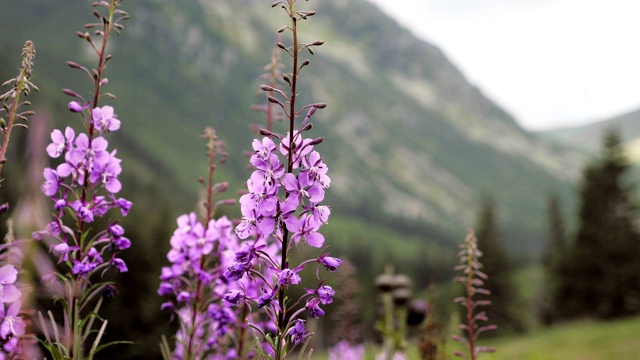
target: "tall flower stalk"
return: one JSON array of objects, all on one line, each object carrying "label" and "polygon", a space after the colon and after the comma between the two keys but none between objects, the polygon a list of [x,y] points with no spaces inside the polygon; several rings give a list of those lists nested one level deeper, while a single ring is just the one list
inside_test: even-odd
[{"label": "tall flower stalk", "polygon": [[259,353],[263,358],[285,359],[299,345],[304,346],[312,334],[306,330],[305,312],[308,318],[317,318],[325,315],[320,305],[332,303],[334,290],[320,280],[318,270],[315,274],[319,281],[316,288],[308,289],[299,299],[292,299],[288,294],[289,287],[300,284],[303,269],[312,264],[321,264],[331,271],[335,271],[340,264],[340,260],[322,251],[319,257],[303,261],[296,265],[289,263],[294,244],[298,246],[302,242],[316,248],[323,248],[325,239],[319,232],[320,227],[328,221],[330,208],[322,203],[326,189],[330,186],[330,179],[327,175],[328,170],[314,146],[322,142],[322,138],[304,138],[304,133],[312,128],[311,119],[317,110],[326,107],[322,102],[299,106],[297,102],[299,77],[302,69],[310,63],[308,59],[302,60],[302,52],[307,51],[313,55],[313,48],[322,45],[322,40],[304,44],[298,40],[298,23],[314,15],[314,11],[300,11],[295,8],[296,0],[281,0],[273,3],[272,7],[282,7],[289,18],[290,23],[280,28],[279,33],[291,33],[290,47],[278,41],[277,46],[291,61],[291,70],[281,76],[286,85],[284,90],[271,85],[262,85],[261,90],[274,95],[268,95],[268,101],[281,109],[287,122],[288,132],[282,135],[267,129],[260,132],[264,137],[253,141],[253,152],[250,162],[254,170],[247,182],[248,193],[240,198],[242,218],[235,230],[240,239],[247,239],[235,256],[235,262],[224,272],[228,281],[234,283],[248,281],[253,285],[251,292],[241,286],[241,291],[231,291],[224,296],[228,303],[239,306],[251,306],[252,311],[263,309],[267,322],[263,323],[251,322],[252,329],[262,343]]},{"label": "tall flower stalk", "polygon": [[489,296],[490,292],[482,287],[488,276],[481,271],[482,266],[478,259],[483,255],[477,245],[477,240],[473,230],[469,230],[465,239],[464,244],[460,245],[461,250],[459,253],[459,264],[453,269],[462,273],[462,275],[455,278],[454,281],[465,285],[466,296],[458,297],[454,301],[461,304],[465,310],[465,316],[463,322],[459,327],[462,332],[462,336],[456,335],[452,339],[460,342],[468,349],[465,353],[458,351],[453,352],[455,355],[465,359],[476,360],[481,352],[495,352],[493,348],[477,346],[478,337],[484,332],[497,329],[497,325],[486,325],[482,326],[478,323],[488,321],[484,311],[476,312],[477,307],[490,305],[492,301],[485,299],[476,299],[477,294]]},{"label": "tall flower stalk", "polygon": [[[5,237],[6,244],[0,244],[0,359],[18,359],[22,353],[22,338],[25,333],[26,326],[21,312],[22,302],[22,292],[17,285],[18,275],[21,268],[22,256],[13,236],[13,223],[10,218],[7,222],[8,232]],[[6,113],[7,119],[0,117],[0,134],[2,134],[2,141],[0,147],[0,185],[2,181],[2,169],[7,160],[7,152],[12,131],[16,127],[27,128],[28,116],[32,115],[33,111],[21,111],[22,107],[30,105],[29,101],[21,101],[22,96],[28,96],[32,89],[39,90],[30,80],[36,51],[32,41],[26,41],[22,50],[22,62],[17,76],[2,83],[3,87],[11,85],[11,89],[0,96],[1,105],[0,114]],[[9,203],[0,205],[0,215],[8,210]]]},{"label": "tall flower stalk", "polygon": [[[33,115],[33,111],[20,111],[22,107],[30,105],[29,101],[21,101],[21,97],[30,95],[31,89],[39,90],[30,80],[36,51],[33,41],[26,41],[22,50],[22,63],[17,76],[4,82],[2,88],[11,85],[11,89],[0,96],[0,102],[2,102],[2,107],[0,110],[0,114],[6,113],[7,119],[0,117],[0,134],[2,134],[2,141],[0,145],[0,183],[2,180],[2,170],[4,165],[7,160],[7,152],[12,130],[17,127],[27,128],[28,116]],[[6,204],[0,209],[0,213],[6,211]]]},{"label": "tall flower stalk", "polygon": [[[161,283],[157,293],[162,296],[166,296],[170,299],[162,305],[163,309],[172,311],[177,317],[179,328],[175,338],[174,351],[167,341],[163,340],[161,347],[164,359],[200,359],[218,356],[230,359],[247,357],[246,347],[247,335],[246,328],[241,320],[248,315],[245,308],[238,309],[224,302],[223,297],[228,291],[239,291],[238,284],[229,284],[223,276],[224,270],[231,265],[234,254],[239,248],[238,240],[233,231],[233,224],[225,215],[216,220],[214,216],[219,205],[235,203],[231,200],[215,200],[216,195],[227,189],[227,183],[215,183],[214,178],[216,168],[218,164],[225,162],[227,155],[224,149],[224,143],[219,140],[213,128],[206,128],[202,138],[207,139],[207,154],[209,163],[207,180],[200,178],[205,194],[200,221],[195,213],[181,215],[177,220],[178,227],[171,238],[171,249],[166,257],[172,265],[162,268]],[[252,284],[242,284],[245,289]]]},{"label": "tall flower stalk", "polygon": [[[119,209],[122,216],[126,216],[131,208],[131,202],[117,195],[122,187],[118,177],[122,170],[120,159],[116,157],[116,150],[109,150],[109,145],[104,136],[110,132],[119,130],[121,123],[110,105],[99,106],[99,102],[105,97],[113,99],[114,95],[101,91],[108,81],[104,74],[107,62],[112,58],[106,51],[112,32],[118,32],[124,27],[119,23],[129,15],[121,9],[119,0],[93,2],[94,12],[97,22],[85,25],[87,32],[77,32],[78,36],[87,42],[97,57],[97,66],[89,70],[85,67],[72,61],[66,62],[70,67],[85,73],[93,84],[93,92],[89,100],[69,89],[62,90],[74,99],[67,105],[70,111],[82,116],[82,132],[68,126],[64,130],[56,129],[51,133],[52,143],[45,148],[51,158],[64,160],[55,167],[45,169],[42,190],[53,202],[53,218],[45,230],[34,233],[33,238],[46,241],[52,253],[58,257],[60,272],[44,280],[54,282],[60,288],[60,296],[55,296],[56,303],[62,305],[62,329],[58,329],[53,312],[48,313],[48,322],[40,315],[45,337],[43,343],[54,359],[91,359],[104,346],[100,342],[108,323],[98,315],[104,297],[113,296],[114,285],[99,279],[111,268],[119,272],[127,272],[127,265],[118,255],[132,243],[124,235],[124,229],[110,215],[104,229],[99,230],[98,218],[108,215],[112,209]],[[94,328],[94,323],[99,324],[99,329]]]}]

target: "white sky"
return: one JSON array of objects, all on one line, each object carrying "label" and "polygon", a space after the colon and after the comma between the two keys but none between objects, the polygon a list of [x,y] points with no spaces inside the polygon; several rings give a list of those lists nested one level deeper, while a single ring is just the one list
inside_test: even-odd
[{"label": "white sky", "polygon": [[514,116],[526,128],[535,130],[580,124],[600,120],[640,108],[640,1],[636,0],[368,0],[375,3],[420,37],[439,46],[476,86]]}]

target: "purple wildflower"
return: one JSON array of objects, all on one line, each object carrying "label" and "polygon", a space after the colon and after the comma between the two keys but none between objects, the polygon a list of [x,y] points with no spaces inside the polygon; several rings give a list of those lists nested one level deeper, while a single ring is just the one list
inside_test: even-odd
[{"label": "purple wildflower", "polygon": [[302,269],[295,268],[297,269],[293,269],[285,268],[279,272],[278,279],[277,283],[281,285],[287,286],[291,284],[299,284],[301,280],[301,278],[298,274],[298,272]]},{"label": "purple wildflower", "polygon": [[114,114],[114,109],[110,106],[106,105],[101,108],[97,107],[92,110],[92,118],[93,124],[97,130],[101,132],[110,131],[117,131],[120,127],[120,120],[118,120]]},{"label": "purple wildflower", "polygon": [[11,265],[6,265],[1,267],[0,268],[0,303],[11,303],[19,299],[22,295],[20,291],[14,284],[17,279],[17,270]]},{"label": "purple wildflower", "polygon": [[51,134],[52,143],[47,146],[46,150],[50,157],[55,158],[59,157],[63,152],[68,151],[75,137],[75,133],[73,129],[68,126],[65,130],[64,136],[61,131],[57,129],[53,130]]},{"label": "purple wildflower", "polygon": [[89,102],[88,102],[83,105],[76,101],[72,101],[68,103],[68,108],[70,111],[78,113],[83,111],[89,107],[91,103]]},{"label": "purple wildflower", "polygon": [[58,189],[60,182],[57,174],[55,170],[49,168],[45,168],[43,172],[44,177],[46,182],[42,185],[42,190],[44,194],[51,197],[55,195]]},{"label": "purple wildflower", "polygon": [[341,265],[342,261],[338,258],[328,256],[328,254],[323,254],[319,259],[318,257],[318,262],[325,266],[329,271],[334,272],[335,272],[340,265]]},{"label": "purple wildflower", "polygon": [[320,302],[321,302],[319,298],[313,298],[308,301],[307,302],[305,306],[309,313],[309,317],[314,318],[318,318],[324,316],[325,312],[319,307]]},{"label": "purple wildflower", "polygon": [[289,329],[288,333],[291,337],[293,344],[299,344],[304,342],[306,338],[310,336],[311,334],[305,330],[305,320],[300,319],[296,319],[294,325]]}]

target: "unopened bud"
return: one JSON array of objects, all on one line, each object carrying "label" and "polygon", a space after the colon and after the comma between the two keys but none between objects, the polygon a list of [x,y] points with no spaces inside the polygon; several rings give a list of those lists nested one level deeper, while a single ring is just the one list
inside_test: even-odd
[{"label": "unopened bud", "polygon": [[277,104],[280,104],[280,101],[274,97],[273,96],[269,96],[268,99],[269,102]]},{"label": "unopened bud", "polygon": [[217,189],[219,192],[223,192],[227,190],[228,186],[228,182],[224,182],[216,184]]},{"label": "unopened bud", "polygon": [[78,94],[73,91],[69,89],[65,89],[67,88],[63,89],[62,88],[63,93],[70,96],[74,97],[78,97]]},{"label": "unopened bud", "polygon": [[7,203],[9,202],[5,203],[1,205],[0,206],[0,214],[2,214],[6,212],[9,208],[9,203]]},{"label": "unopened bud", "polygon": [[265,91],[269,92],[274,90],[274,88],[270,86],[266,85],[261,85],[260,88],[264,91]]},{"label": "unopened bud", "polygon": [[108,84],[108,78],[104,78],[100,81],[99,85],[102,86]]},{"label": "unopened bud", "polygon": [[319,137],[314,139],[310,142],[310,145],[317,145],[323,142],[323,137]]},{"label": "unopened bud", "polygon": [[73,68],[78,69],[82,68],[81,65],[78,64],[72,61],[66,61],[67,65]]},{"label": "unopened bud", "polygon": [[284,27],[279,28],[277,32],[280,33],[281,33],[288,27],[286,26],[282,26]]}]

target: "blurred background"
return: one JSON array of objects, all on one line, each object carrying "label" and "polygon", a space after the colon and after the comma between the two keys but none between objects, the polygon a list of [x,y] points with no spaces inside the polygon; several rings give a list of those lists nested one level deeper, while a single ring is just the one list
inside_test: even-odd
[{"label": "blurred background", "polygon": [[[561,305],[553,298],[561,278],[585,277],[588,284],[597,280],[577,268],[561,269],[550,264],[564,263],[581,234],[586,172],[603,170],[608,160],[620,165],[623,199],[636,197],[628,185],[637,177],[636,162],[640,161],[640,100],[634,92],[640,73],[633,65],[640,61],[630,38],[640,25],[630,22],[631,9],[594,2],[324,0],[300,3],[318,14],[300,26],[302,41],[324,40],[301,77],[301,97],[308,102],[326,102],[329,106],[317,114],[312,136],[325,136],[319,147],[333,179],[325,201],[332,207],[332,218],[324,229],[331,255],[351,259],[358,288],[357,322],[363,339],[374,340],[379,305],[373,280],[389,266],[412,279],[415,297],[432,296],[445,323],[455,311],[451,300],[459,291],[451,282],[458,247],[470,226],[477,229],[480,247],[494,247],[484,261],[495,264],[495,276],[505,288],[504,313],[494,315],[501,326],[500,339],[539,333],[541,326],[569,318],[613,318],[637,313],[640,299],[635,276],[620,277],[633,289],[623,294],[621,302],[604,305],[625,311],[577,312],[566,317]],[[124,254],[131,272],[117,277],[119,293],[108,305],[112,339],[135,339],[137,344],[115,350],[122,358],[157,358],[159,335],[172,333],[169,316],[158,309],[163,300],[155,293],[177,215],[195,210],[199,191],[198,176],[206,175],[205,143],[198,138],[205,126],[214,126],[231,156],[218,170],[217,180],[231,183],[225,197],[236,197],[249,174],[243,151],[251,150],[251,124],[265,125],[265,116],[251,108],[266,101],[259,88],[263,67],[269,63],[277,29],[286,23],[283,13],[258,0],[135,0],[122,3],[131,16],[120,36],[112,37],[107,90],[117,96],[113,104],[123,127],[111,136],[123,161],[123,193],[135,206],[122,224],[134,246]],[[0,79],[13,78],[25,39],[34,40],[37,51],[32,81],[42,89],[29,97],[37,114],[12,145],[1,196],[16,209],[26,205],[32,222],[23,225],[18,236],[26,237],[45,222],[51,205],[37,192],[49,132],[55,127],[80,126],[79,119],[68,112],[63,87],[87,95],[89,82],[65,64],[68,59],[90,67],[95,63],[87,46],[74,35],[93,19],[89,0],[24,0],[0,3]],[[332,345],[330,317],[318,325],[318,347]],[[635,236],[635,202],[630,200],[622,217],[633,222],[630,236]],[[617,128],[619,137],[602,146],[609,128]],[[237,206],[224,211],[237,217]]]}]

